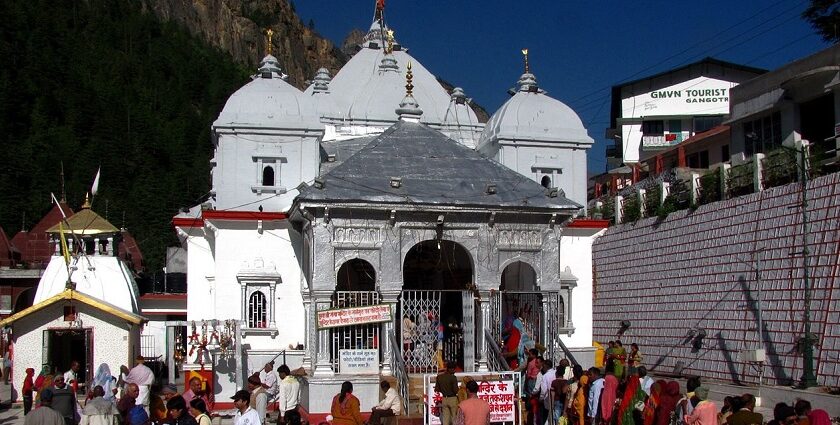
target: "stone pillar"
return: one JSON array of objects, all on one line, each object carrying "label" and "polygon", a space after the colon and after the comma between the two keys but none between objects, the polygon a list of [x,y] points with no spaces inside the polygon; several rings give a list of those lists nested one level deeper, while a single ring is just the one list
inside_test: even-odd
[{"label": "stone pillar", "polygon": [[[544,337],[544,343],[549,353],[549,358],[552,362],[556,362],[555,343],[556,335],[550,333],[551,326],[549,326],[550,312],[551,305],[550,302],[550,296],[556,293],[552,292],[547,292],[547,296],[543,296],[541,301],[542,305],[542,311],[541,332]],[[561,295],[556,292],[557,297]]]},{"label": "stone pillar", "polygon": [[753,180],[754,192],[759,192],[763,190],[763,176],[764,172],[763,167],[763,161],[765,158],[765,154],[761,153],[757,153],[753,155]]},{"label": "stone pillar", "polygon": [[662,181],[664,182],[660,182],[660,193],[659,206],[665,205],[664,204],[665,200],[669,195],[670,197],[670,183],[666,182]]},{"label": "stone pillar", "polygon": [[700,177],[698,173],[694,172],[690,172],[690,196],[691,204],[695,205],[699,205],[700,195],[700,186],[699,181]]},{"label": "stone pillar", "polygon": [[614,199],[614,215],[616,224],[621,224],[623,221],[623,196],[617,194]]},{"label": "stone pillar", "polygon": [[478,320],[477,344],[479,348],[477,355],[477,372],[485,372],[489,371],[488,361],[489,345],[486,339],[486,335],[485,331],[492,322],[490,315],[491,291],[487,290],[481,290],[479,294],[480,310],[480,314],[476,315]]},{"label": "stone pillar", "polygon": [[243,326],[248,327],[247,306],[248,306],[247,293],[247,285],[243,282],[240,283],[241,291],[241,315],[240,319],[243,324]]},{"label": "stone pillar", "polygon": [[[330,352],[330,331],[327,329],[316,329],[316,338],[317,354],[315,359],[315,364],[313,376],[333,376],[335,373],[332,367]],[[330,307],[330,297],[331,293],[325,292],[316,292],[314,299],[314,304],[316,311],[328,310]],[[317,320],[313,325],[317,327]]]},{"label": "stone pillar", "polygon": [[724,163],[719,168],[718,170],[720,174],[720,182],[721,200],[725,200],[729,198],[728,193],[729,184],[728,180],[729,170],[732,165]]},{"label": "stone pillar", "polygon": [[276,283],[269,283],[269,303],[268,301],[269,308],[269,313],[268,311],[269,319],[269,328],[273,329],[276,328],[275,311],[276,296],[275,298],[276,290]]},{"label": "stone pillar", "polygon": [[[572,301],[573,287],[569,286],[567,289],[567,297],[563,301],[565,310],[567,315],[564,320],[566,328],[570,330],[574,328],[573,318],[573,314],[572,307],[573,309]],[[571,330],[568,335],[571,336]]]},{"label": "stone pillar", "polygon": [[639,209],[640,217],[646,217],[646,206],[647,196],[646,189],[639,188],[637,191],[637,196],[639,205]]},{"label": "stone pillar", "polygon": [[381,302],[389,305],[391,313],[392,320],[382,324],[380,339],[380,349],[383,353],[381,371],[381,375],[389,376],[393,374],[392,363],[395,356],[401,356],[401,351],[394,352],[395,348],[399,351],[398,347],[393,347],[391,343],[391,335],[393,334],[399,345],[402,339],[395,334],[396,325],[396,321],[400,320],[397,313],[397,303],[400,291],[383,291]]},{"label": "stone pillar", "polygon": [[314,322],[315,318],[312,305],[310,294],[304,292],[303,296],[303,300],[305,323],[304,355],[302,362],[302,367],[311,372],[313,365],[312,359],[315,345],[313,342],[315,339]]},{"label": "stone pillar", "polygon": [[115,254],[114,249],[114,242],[113,237],[108,237],[107,240],[107,248],[106,246],[107,251],[107,255],[112,256],[116,255]]}]

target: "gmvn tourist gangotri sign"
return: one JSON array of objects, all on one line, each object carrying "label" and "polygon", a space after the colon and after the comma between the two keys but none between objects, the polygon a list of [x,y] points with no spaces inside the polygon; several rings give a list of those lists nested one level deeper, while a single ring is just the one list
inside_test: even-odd
[{"label": "gmvn tourist gangotri sign", "polygon": [[391,308],[389,304],[380,304],[368,306],[317,311],[317,328],[323,329],[365,324],[388,322],[392,320],[391,312]]}]

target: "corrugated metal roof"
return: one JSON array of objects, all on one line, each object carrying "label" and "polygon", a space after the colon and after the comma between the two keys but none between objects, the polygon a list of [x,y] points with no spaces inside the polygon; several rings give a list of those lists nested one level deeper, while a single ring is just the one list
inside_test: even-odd
[{"label": "corrugated metal roof", "polygon": [[[318,182],[302,190],[298,199],[303,202],[357,202],[377,204],[407,204],[489,208],[542,211],[551,210],[578,210],[581,206],[560,195],[551,198],[545,188],[495,161],[485,157],[421,123],[399,121],[356,153],[321,176],[322,188],[317,188]],[[391,177],[401,178],[399,187],[391,187]],[[487,194],[487,187],[495,184],[495,194]]]}]

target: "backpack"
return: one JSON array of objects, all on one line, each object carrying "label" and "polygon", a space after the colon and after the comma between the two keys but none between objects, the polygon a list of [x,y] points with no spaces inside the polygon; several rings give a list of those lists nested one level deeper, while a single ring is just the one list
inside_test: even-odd
[{"label": "backpack", "polygon": [[129,411],[126,418],[126,425],[149,425],[150,421],[149,416],[146,412],[143,405],[134,405]]}]

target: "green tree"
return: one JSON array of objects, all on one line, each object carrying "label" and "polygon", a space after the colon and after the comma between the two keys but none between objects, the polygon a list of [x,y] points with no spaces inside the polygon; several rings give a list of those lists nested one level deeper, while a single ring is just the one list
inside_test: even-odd
[{"label": "green tree", "polygon": [[840,42],[840,0],[811,0],[810,4],[802,14],[803,18],[808,21],[815,30],[825,41],[833,43]]}]

